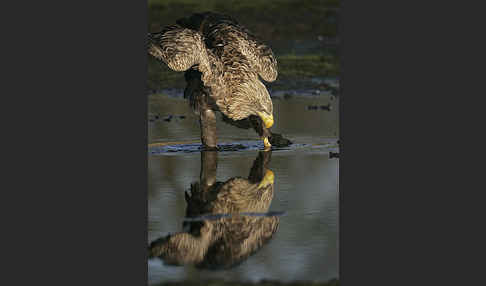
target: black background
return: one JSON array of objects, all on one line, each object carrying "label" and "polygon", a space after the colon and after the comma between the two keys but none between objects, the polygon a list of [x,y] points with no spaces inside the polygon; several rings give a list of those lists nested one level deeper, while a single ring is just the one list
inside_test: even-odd
[{"label": "black background", "polygon": [[[51,285],[145,285],[147,280],[147,140],[146,55],[147,4],[143,1],[23,2],[0,9],[4,15],[2,28],[2,124],[3,158],[2,217],[3,279],[11,279],[10,285],[44,284]],[[473,263],[468,254],[481,257],[482,250],[470,243],[482,238],[469,230],[481,228],[481,200],[465,200],[473,193],[481,192],[483,188],[472,183],[468,176],[481,173],[481,167],[468,172],[466,159],[479,157],[468,152],[471,144],[465,141],[481,129],[481,106],[471,103],[470,99],[482,97],[483,89],[472,85],[473,80],[481,81],[482,73],[467,73],[481,62],[471,58],[473,53],[482,54],[483,45],[464,39],[472,28],[481,36],[480,10],[463,11],[465,4],[427,3],[420,1],[342,1],[340,24],[342,67],[340,187],[340,279],[343,285],[466,285],[481,263]],[[478,129],[461,120],[471,118],[479,124]]]}]

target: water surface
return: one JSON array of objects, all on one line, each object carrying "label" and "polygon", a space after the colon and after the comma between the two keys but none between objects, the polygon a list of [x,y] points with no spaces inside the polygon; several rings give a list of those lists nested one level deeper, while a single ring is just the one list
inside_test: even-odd
[{"label": "water surface", "polygon": [[[156,285],[160,282],[214,279],[256,281],[263,279],[272,279],[284,281],[305,280],[326,281],[338,277],[338,169],[339,159],[329,157],[329,152],[338,152],[338,98],[326,94],[311,96],[273,97],[275,124],[272,130],[290,139],[294,144],[285,148],[275,148],[270,152],[269,161],[264,167],[273,173],[272,195],[265,218],[275,217],[278,227],[264,244],[235,265],[221,269],[208,269],[203,266],[189,263],[179,266],[168,265],[167,261],[157,257],[148,260],[149,285]],[[183,228],[187,207],[185,192],[191,190],[191,183],[200,182],[202,165],[199,138],[199,123],[184,100],[177,96],[152,95],[149,99],[149,140],[148,169],[149,173],[148,212],[148,244],[175,233],[187,232],[187,222]],[[253,130],[243,130],[218,121],[218,138],[223,150],[216,155],[215,181],[223,183],[237,177],[247,179],[261,153],[263,146]],[[323,108],[330,105],[330,110]]]}]

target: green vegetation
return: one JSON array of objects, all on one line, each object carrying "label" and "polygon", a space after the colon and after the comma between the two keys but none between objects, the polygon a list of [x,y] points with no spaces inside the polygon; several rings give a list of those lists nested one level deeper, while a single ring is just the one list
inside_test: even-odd
[{"label": "green vegetation", "polygon": [[[287,89],[295,82],[311,77],[323,77],[330,76],[334,77],[339,75],[339,62],[337,57],[332,55],[300,55],[288,54],[286,55],[277,56],[279,73],[277,81],[267,84],[275,90]],[[150,58],[149,62],[148,85],[150,90],[157,90],[171,88],[175,88],[184,89],[185,83],[183,73],[170,70],[166,65],[162,63]]]},{"label": "green vegetation", "polygon": [[164,63],[156,60],[148,55],[148,74],[147,83],[149,90],[157,90],[171,88],[185,88],[185,83],[184,76],[182,72],[177,72],[173,71],[167,67]]},{"label": "green vegetation", "polygon": [[[188,16],[195,12],[212,11],[231,15],[270,46],[277,57],[279,74],[277,81],[268,85],[275,89],[284,89],[310,77],[338,76],[340,71],[339,58],[336,52],[337,48],[318,40],[318,37],[336,38],[338,30],[337,22],[340,0],[249,0],[245,1],[233,0],[209,0],[205,1],[193,0],[148,0],[149,31],[158,31],[166,25],[175,23],[177,19]],[[185,88],[183,73],[174,72],[161,63],[150,57],[148,63],[148,78],[147,82],[149,90],[157,90],[169,88]]]},{"label": "green vegetation", "polygon": [[327,76],[337,76],[339,73],[339,66],[338,57],[331,55],[318,55],[312,54],[302,55],[288,54],[286,55],[277,56],[279,74],[280,80],[285,79],[290,79],[293,77],[304,77]]},{"label": "green vegetation", "polygon": [[178,19],[196,12],[212,11],[230,15],[267,42],[273,47],[276,41],[283,41],[287,39],[294,39],[310,37],[315,39],[316,35],[335,37],[338,29],[337,22],[327,20],[336,17],[336,10],[339,6],[339,0],[275,0],[271,1],[263,0],[242,1],[238,0],[211,0],[207,1],[189,0],[149,0],[148,22],[150,31],[157,31],[162,27],[168,24],[173,24]]}]

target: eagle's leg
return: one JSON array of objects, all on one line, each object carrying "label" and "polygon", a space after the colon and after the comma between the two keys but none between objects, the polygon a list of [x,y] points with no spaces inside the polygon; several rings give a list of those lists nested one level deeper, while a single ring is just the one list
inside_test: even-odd
[{"label": "eagle's leg", "polygon": [[[218,158],[218,151],[201,151],[200,179],[199,183],[191,183],[190,197],[188,192],[185,192],[185,199],[187,204],[186,213],[186,217],[194,217],[204,213],[204,207],[210,199],[210,191],[216,181]],[[202,226],[200,222],[195,222],[183,221],[183,228],[186,233],[187,232],[199,231]]]},{"label": "eagle's leg", "polygon": [[200,117],[201,139],[202,143],[205,150],[217,150],[217,145],[216,122],[216,115],[214,111],[210,109],[204,109],[200,111]]},{"label": "eagle's leg", "polygon": [[203,145],[203,149],[208,150],[217,150],[216,121],[216,117],[213,106],[214,106],[210,97],[210,91],[206,88],[205,88],[201,79],[202,74],[198,70],[191,69],[186,71],[184,75],[187,83],[184,93],[184,97],[189,99],[190,105],[195,112],[200,117],[201,139]]},{"label": "eagle's leg", "polygon": [[201,161],[200,180],[203,190],[206,191],[210,189],[212,185],[216,182],[216,177],[218,158],[218,151],[201,151]]},{"label": "eagle's leg", "polygon": [[250,121],[254,129],[263,140],[264,144],[264,150],[266,151],[271,150],[271,145],[269,141],[270,136],[271,138],[271,134],[270,130],[265,127],[263,122],[260,117],[251,115],[253,116],[250,116]]}]

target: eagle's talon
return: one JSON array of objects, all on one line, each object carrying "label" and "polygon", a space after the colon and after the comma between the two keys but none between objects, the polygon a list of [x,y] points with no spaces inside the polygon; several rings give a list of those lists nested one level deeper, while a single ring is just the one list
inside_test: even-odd
[{"label": "eagle's talon", "polygon": [[[184,93],[195,113],[200,115],[201,139],[203,145],[215,146],[217,141],[216,130],[216,118],[213,111],[219,111],[229,118],[238,121],[251,117],[260,117],[259,122],[252,124],[259,136],[269,137],[268,129],[272,127],[274,123],[272,100],[266,86],[261,81],[272,82],[277,79],[277,62],[271,48],[257,40],[233,19],[228,16],[210,12],[192,14],[190,17],[177,20],[177,24],[164,27],[161,32],[148,33],[148,53],[165,63],[172,70],[185,73],[185,77],[187,85]],[[271,150],[271,145],[266,137],[264,144],[266,150]]]}]

